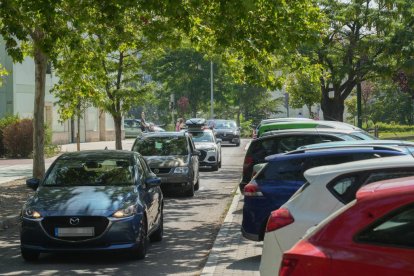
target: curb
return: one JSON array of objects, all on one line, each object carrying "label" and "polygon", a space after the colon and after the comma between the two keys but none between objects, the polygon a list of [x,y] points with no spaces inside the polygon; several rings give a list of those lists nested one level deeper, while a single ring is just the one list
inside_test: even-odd
[{"label": "curb", "polygon": [[236,194],[233,199],[230,207],[225,218],[217,236],[214,243],[212,248],[210,251],[208,259],[200,275],[210,276],[214,275],[218,262],[220,255],[220,253],[226,249],[224,241],[225,241],[229,231],[231,223],[234,219],[234,215],[233,214],[236,210],[241,197],[240,189],[236,186]]},{"label": "curb", "polygon": [[0,229],[7,229],[11,226],[10,225],[19,223],[20,221],[20,216],[18,215],[11,215],[13,216],[0,217]]}]

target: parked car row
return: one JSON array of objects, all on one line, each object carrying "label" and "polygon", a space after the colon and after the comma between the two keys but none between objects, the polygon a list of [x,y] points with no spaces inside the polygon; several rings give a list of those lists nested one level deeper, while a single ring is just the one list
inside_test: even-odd
[{"label": "parked car row", "polygon": [[[240,187],[244,195],[243,219],[241,230],[244,237],[255,241],[264,240],[260,269],[261,275],[363,275],[414,275],[412,238],[414,234],[414,156],[414,143],[402,141],[389,141],[375,140],[360,129],[337,123],[328,123],[323,127],[324,122],[318,121],[318,125],[309,127],[316,122],[309,120],[285,120],[264,122],[258,138],[253,140],[246,154]],[[274,130],[281,126],[285,130]]]},{"label": "parked car row", "polygon": [[21,255],[27,261],[36,261],[41,253],[66,252],[110,251],[129,250],[136,259],[146,258],[149,241],[161,241],[163,237],[163,212],[164,202],[163,193],[174,190],[186,196],[193,196],[200,186],[200,168],[207,167],[217,170],[221,167],[221,141],[217,139],[211,129],[201,128],[199,122],[189,126],[185,132],[151,132],[143,133],[136,138],[131,151],[102,150],[65,153],[58,157],[48,169],[43,179],[29,179],[26,184],[36,192],[23,206],[21,214]]}]

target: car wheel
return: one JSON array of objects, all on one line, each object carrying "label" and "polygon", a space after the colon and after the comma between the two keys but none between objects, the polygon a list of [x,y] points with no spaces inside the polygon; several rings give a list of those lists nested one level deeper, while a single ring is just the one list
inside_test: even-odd
[{"label": "car wheel", "polygon": [[150,235],[150,241],[153,242],[157,242],[162,241],[163,237],[163,211],[161,210],[159,225],[157,229]]},{"label": "car wheel", "polygon": [[139,241],[135,256],[138,259],[144,259],[146,256],[148,248],[149,240],[148,241],[147,226],[147,221],[145,215],[142,220],[140,232],[139,237]]},{"label": "car wheel", "polygon": [[185,192],[185,196],[193,197],[194,195],[195,189],[195,185],[192,184],[194,183],[191,183],[190,188]]},{"label": "car wheel", "polygon": [[219,167],[219,164],[214,165],[212,167],[212,171],[218,171]]},{"label": "car wheel", "polygon": [[194,187],[195,191],[198,191],[199,189],[199,184],[200,180],[198,179]]},{"label": "car wheel", "polygon": [[32,262],[37,261],[39,259],[40,253],[38,252],[25,249],[21,249],[21,255],[25,261]]},{"label": "car wheel", "polygon": [[235,146],[238,147],[240,146],[240,142],[238,142],[238,144],[237,142]]}]

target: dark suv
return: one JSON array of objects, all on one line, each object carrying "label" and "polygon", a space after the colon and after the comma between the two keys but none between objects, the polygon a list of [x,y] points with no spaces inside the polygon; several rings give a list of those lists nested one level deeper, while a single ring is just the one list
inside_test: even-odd
[{"label": "dark suv", "polygon": [[185,132],[159,132],[157,133],[147,133],[135,140],[132,150],[138,152],[144,157],[150,168],[161,180],[161,187],[164,192],[170,190],[178,190],[184,193],[184,195],[190,196],[194,196],[194,191],[199,189],[199,157],[200,153],[196,148],[189,134]]},{"label": "dark suv", "polygon": [[240,144],[240,128],[239,128],[234,120],[223,120],[219,119],[215,120],[209,120],[208,122],[208,126],[215,131],[216,138],[220,139],[224,142],[228,142],[234,144],[237,146],[241,145]]},{"label": "dark suv", "polygon": [[293,129],[276,131],[272,131],[257,139],[252,140],[250,145],[246,153],[244,161],[242,177],[239,186],[242,193],[244,186],[251,180],[254,164],[265,163],[265,157],[274,154],[288,152],[296,149],[301,146],[325,142],[339,141],[372,139],[371,137],[362,135],[356,130],[328,129],[319,129],[314,128],[310,129]]}]

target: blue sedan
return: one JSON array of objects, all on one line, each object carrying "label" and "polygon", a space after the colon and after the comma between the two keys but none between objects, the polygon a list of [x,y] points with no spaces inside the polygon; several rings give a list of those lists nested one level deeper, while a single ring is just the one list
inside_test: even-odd
[{"label": "blue sedan", "polygon": [[102,150],[66,153],[57,158],[46,173],[43,180],[33,179],[27,180],[27,185],[36,191],[33,197],[29,198],[22,208],[21,237],[21,255],[27,261],[36,261],[41,253],[66,252],[113,251],[130,251],[138,260],[146,257],[149,241],[161,241],[163,236],[163,197],[160,187],[160,179],[155,176],[148,167],[144,159],[137,152]]}]

